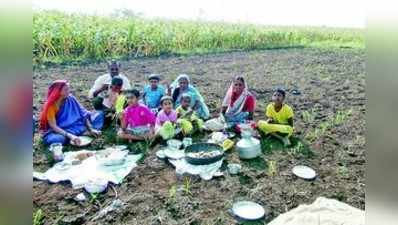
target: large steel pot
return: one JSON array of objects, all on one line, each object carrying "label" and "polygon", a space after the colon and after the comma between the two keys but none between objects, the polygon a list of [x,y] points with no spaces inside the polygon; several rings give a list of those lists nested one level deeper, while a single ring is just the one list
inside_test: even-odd
[{"label": "large steel pot", "polygon": [[236,144],[239,153],[239,157],[243,159],[252,159],[258,157],[261,153],[261,148],[260,141],[257,139],[251,136],[251,134],[252,133],[244,131],[246,132],[242,132],[242,139]]}]

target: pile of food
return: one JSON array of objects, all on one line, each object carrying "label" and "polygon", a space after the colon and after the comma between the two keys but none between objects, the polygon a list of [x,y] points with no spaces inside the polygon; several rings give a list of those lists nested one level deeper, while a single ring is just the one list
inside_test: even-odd
[{"label": "pile of food", "polygon": [[128,151],[122,150],[111,150],[107,149],[107,150],[98,151],[96,155],[95,155],[97,160],[99,164],[105,166],[109,166],[116,165],[124,163],[125,159],[128,154]]},{"label": "pile of food", "polygon": [[228,140],[228,135],[221,132],[214,132],[211,134],[211,138],[209,142],[210,143],[222,144],[227,138]]},{"label": "pile of food", "polygon": [[217,150],[213,151],[207,151],[193,152],[187,153],[186,156],[194,158],[210,158],[222,155],[222,152],[221,152]]},{"label": "pile of food", "polygon": [[80,141],[80,143],[78,145],[72,142],[71,141],[71,145],[77,146],[80,147],[88,146],[94,139],[92,137],[88,136],[80,136],[78,137]]},{"label": "pile of food", "polygon": [[211,143],[194,143],[186,148],[185,151],[185,158],[189,164],[209,164],[217,161],[222,159],[224,154],[223,148],[220,145]]},{"label": "pile of food", "polygon": [[80,153],[76,155],[72,158],[72,162],[71,160],[72,165],[76,165],[79,164],[86,159],[94,155],[94,153],[92,152],[83,152],[81,153]]},{"label": "pile of food", "polygon": [[206,121],[204,125],[204,127],[206,130],[215,131],[220,131],[224,129],[226,125],[224,120],[220,117],[216,118],[214,118]]}]

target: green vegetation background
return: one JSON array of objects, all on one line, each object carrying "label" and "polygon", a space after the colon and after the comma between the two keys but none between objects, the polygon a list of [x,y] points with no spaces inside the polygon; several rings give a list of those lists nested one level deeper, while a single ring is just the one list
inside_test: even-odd
[{"label": "green vegetation background", "polygon": [[189,54],[222,52],[240,50],[266,49],[271,48],[309,47],[332,48],[365,48],[364,29],[333,28],[319,27],[282,27],[247,24],[235,24],[229,23],[182,20],[146,19],[139,16],[124,13],[120,13],[111,17],[79,14],[68,14],[56,11],[34,11],[33,16],[33,65],[53,63],[58,64],[74,62],[92,62],[112,58],[125,58],[149,56]]}]

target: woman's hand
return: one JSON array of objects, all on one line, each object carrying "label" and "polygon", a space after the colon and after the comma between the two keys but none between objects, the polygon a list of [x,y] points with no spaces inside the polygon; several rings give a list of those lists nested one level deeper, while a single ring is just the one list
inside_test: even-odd
[{"label": "woman's hand", "polygon": [[89,134],[97,138],[98,137],[100,136],[102,132],[98,130],[94,129],[91,129],[89,133],[91,133]]},{"label": "woman's hand", "polygon": [[169,96],[171,96],[171,86],[169,82],[167,81],[161,81],[161,83],[165,88],[165,94]]},{"label": "woman's hand", "polygon": [[67,136],[70,140],[71,143],[76,145],[80,145],[81,143],[81,142],[80,138],[72,134],[68,134],[68,136]]}]

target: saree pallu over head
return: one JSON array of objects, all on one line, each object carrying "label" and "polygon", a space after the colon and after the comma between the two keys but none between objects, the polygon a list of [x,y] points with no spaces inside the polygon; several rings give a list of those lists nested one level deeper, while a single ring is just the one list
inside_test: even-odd
[{"label": "saree pallu over head", "polygon": [[54,105],[60,98],[62,89],[68,84],[66,80],[56,80],[49,86],[47,94],[46,101],[43,106],[43,108],[40,114],[40,122],[39,120],[40,130],[46,131],[48,127],[48,112],[50,107],[54,106]]},{"label": "saree pallu over head", "polygon": [[[237,115],[242,112],[243,109],[249,96],[254,97],[249,91],[248,88],[246,81],[244,84],[245,86],[241,94],[237,97],[235,101],[231,101],[233,100],[234,91],[233,93],[234,83],[235,82],[232,82],[223,100],[222,107],[227,107],[226,114],[227,116],[231,116],[232,117]],[[253,108],[255,108],[255,105],[254,106]],[[255,104],[255,100],[254,103]]]},{"label": "saree pallu over head", "polygon": [[[171,85],[172,91],[172,93],[178,90],[178,94],[177,94],[174,99],[174,94],[173,94],[174,106],[175,108],[179,106],[181,102],[181,98],[184,93],[189,94],[191,97],[191,105],[190,105],[192,108],[197,100],[199,103],[199,107],[196,111],[199,117],[206,119],[209,117],[210,113],[208,108],[204,101],[203,97],[197,89],[190,84],[190,80],[189,76],[185,74],[181,74],[175,79]],[[181,91],[180,87],[179,82],[182,78],[187,80],[189,84],[187,89],[183,91]]]},{"label": "saree pallu over head", "polygon": [[[69,131],[80,130],[84,130],[85,128],[85,120],[90,116],[91,116],[90,112],[85,109],[77,100],[74,96],[70,95],[65,100],[61,106],[60,106],[56,116],[56,122],[59,127],[65,130],[71,130]],[[47,129],[48,132],[51,129]]]}]

